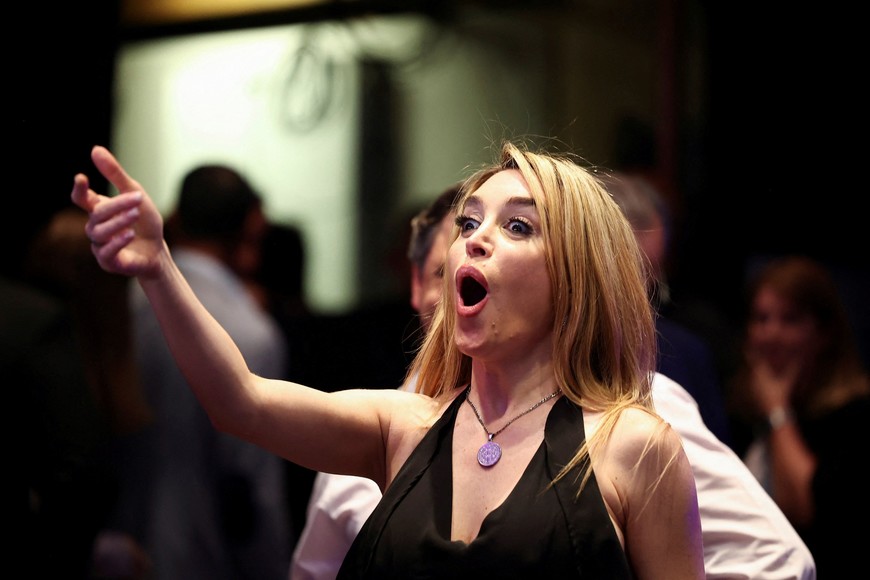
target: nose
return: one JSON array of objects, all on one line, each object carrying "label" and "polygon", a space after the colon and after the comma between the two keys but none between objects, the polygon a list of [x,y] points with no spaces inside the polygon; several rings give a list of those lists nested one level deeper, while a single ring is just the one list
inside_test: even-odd
[{"label": "nose", "polygon": [[755,322],[752,328],[753,334],[758,341],[765,342],[775,341],[778,339],[781,332],[781,326],[777,321],[770,318],[765,318]]},{"label": "nose", "polygon": [[490,255],[492,247],[489,230],[489,226],[482,224],[467,237],[466,242],[466,254],[470,257],[484,257]]}]

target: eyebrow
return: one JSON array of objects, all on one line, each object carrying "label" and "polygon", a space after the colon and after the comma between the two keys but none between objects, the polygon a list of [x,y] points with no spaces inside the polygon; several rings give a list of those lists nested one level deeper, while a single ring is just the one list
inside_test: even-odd
[{"label": "eyebrow", "polygon": [[[505,205],[508,206],[535,207],[536,205],[535,201],[530,197],[513,196],[506,201]],[[481,202],[479,197],[475,194],[471,194],[466,200],[464,207],[474,204],[480,204]]]}]

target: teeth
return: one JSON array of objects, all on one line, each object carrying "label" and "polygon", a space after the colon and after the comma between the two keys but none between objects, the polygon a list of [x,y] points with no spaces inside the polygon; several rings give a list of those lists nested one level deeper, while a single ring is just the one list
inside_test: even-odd
[{"label": "teeth", "polygon": [[486,291],[483,286],[471,277],[467,277],[462,280],[460,292],[463,304],[467,306],[472,306],[480,302],[486,295]]}]

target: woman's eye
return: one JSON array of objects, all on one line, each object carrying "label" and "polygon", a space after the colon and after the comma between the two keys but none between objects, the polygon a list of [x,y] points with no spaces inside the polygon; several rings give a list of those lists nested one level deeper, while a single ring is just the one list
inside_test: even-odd
[{"label": "woman's eye", "polygon": [[463,231],[473,230],[477,228],[479,224],[475,219],[465,216],[461,215],[457,216],[455,222],[462,232]]},{"label": "woman's eye", "polygon": [[532,233],[533,229],[530,223],[528,223],[525,219],[521,218],[511,218],[507,224],[507,228],[512,232],[520,234],[528,234]]}]

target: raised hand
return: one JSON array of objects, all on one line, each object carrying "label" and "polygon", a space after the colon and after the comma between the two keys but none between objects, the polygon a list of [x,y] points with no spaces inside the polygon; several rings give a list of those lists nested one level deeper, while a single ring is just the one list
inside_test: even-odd
[{"label": "raised hand", "polygon": [[155,274],[161,265],[161,258],[169,253],[163,238],[163,219],[158,209],[139,183],[131,178],[112,154],[105,147],[95,146],[91,153],[92,160],[102,175],[117,188],[119,194],[112,197],[99,194],[90,189],[87,176],[80,173],[75,176],[71,197],[72,201],[88,213],[89,218],[85,228],[93,253],[101,267],[107,271],[126,275],[148,277]]},{"label": "raised hand", "polygon": [[776,367],[763,355],[748,356],[750,363],[750,388],[753,397],[762,412],[767,413],[779,407],[789,408],[791,402],[791,398],[802,369],[802,361],[797,358],[793,358],[786,363]]}]

